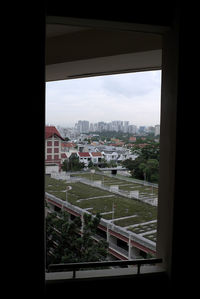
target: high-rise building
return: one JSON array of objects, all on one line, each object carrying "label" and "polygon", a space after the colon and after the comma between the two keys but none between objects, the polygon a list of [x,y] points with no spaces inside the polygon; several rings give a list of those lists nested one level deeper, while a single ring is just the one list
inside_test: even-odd
[{"label": "high-rise building", "polygon": [[89,131],[89,121],[83,120],[79,120],[77,125],[77,129],[79,133],[88,133]]},{"label": "high-rise building", "polygon": [[133,125],[129,125],[128,128],[128,132],[132,134],[136,134],[137,132],[137,126]]},{"label": "high-rise building", "polygon": [[123,132],[126,133],[128,132],[129,122],[130,121],[124,121],[123,126]]}]

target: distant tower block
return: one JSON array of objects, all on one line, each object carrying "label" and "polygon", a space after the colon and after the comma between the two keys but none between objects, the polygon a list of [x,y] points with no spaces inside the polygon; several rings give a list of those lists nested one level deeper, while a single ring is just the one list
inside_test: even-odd
[{"label": "distant tower block", "polygon": [[133,197],[139,199],[139,190],[134,190],[136,191],[130,191],[130,197]]}]

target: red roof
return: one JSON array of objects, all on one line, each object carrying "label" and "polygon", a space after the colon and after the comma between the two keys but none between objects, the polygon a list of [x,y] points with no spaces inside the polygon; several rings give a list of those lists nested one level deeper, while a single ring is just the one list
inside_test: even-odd
[{"label": "red roof", "polygon": [[62,145],[62,147],[75,147],[76,145],[77,144],[71,143],[67,143],[63,142]]},{"label": "red roof", "polygon": [[54,135],[56,135],[63,140],[64,140],[56,128],[57,127],[51,126],[46,126],[45,129],[45,139],[52,137]]},{"label": "red roof", "polygon": [[90,156],[89,152],[78,152],[78,155],[81,157],[90,157]]},{"label": "red roof", "polygon": [[102,156],[101,152],[91,152],[91,154],[93,157]]}]

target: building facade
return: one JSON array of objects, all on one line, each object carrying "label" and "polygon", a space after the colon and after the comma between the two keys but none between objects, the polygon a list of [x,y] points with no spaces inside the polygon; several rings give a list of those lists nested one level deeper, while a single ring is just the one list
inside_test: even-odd
[{"label": "building facade", "polygon": [[64,139],[62,137],[56,128],[57,127],[51,126],[46,126],[45,129],[45,165],[46,173],[54,171],[56,171],[56,172],[61,170],[61,144]]}]

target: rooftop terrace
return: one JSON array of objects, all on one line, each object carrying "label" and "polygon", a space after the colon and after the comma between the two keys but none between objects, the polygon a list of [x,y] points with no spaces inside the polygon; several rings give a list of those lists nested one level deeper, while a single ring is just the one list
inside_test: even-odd
[{"label": "rooftop terrace", "polygon": [[[110,223],[120,227],[129,232],[135,233],[151,241],[156,242],[157,216],[157,207],[136,199],[131,198],[127,195],[134,190],[139,190],[141,196],[148,197],[152,197],[152,188],[153,190],[154,196],[157,196],[158,189],[151,186],[145,186],[141,184],[129,181],[124,179],[114,178],[105,175],[86,173],[83,174],[77,173],[67,180],[56,180],[46,175],[45,182],[45,191],[63,200],[66,200],[71,204],[93,214],[100,213],[103,219]],[[118,186],[120,192],[124,192],[124,197],[111,191],[107,188],[106,190],[102,188],[102,185],[106,187],[111,186]],[[102,181],[101,185],[97,186],[93,186],[95,181]],[[66,194],[66,187],[70,186],[72,188],[67,191],[67,197]],[[89,181],[92,185],[88,184]]]}]

